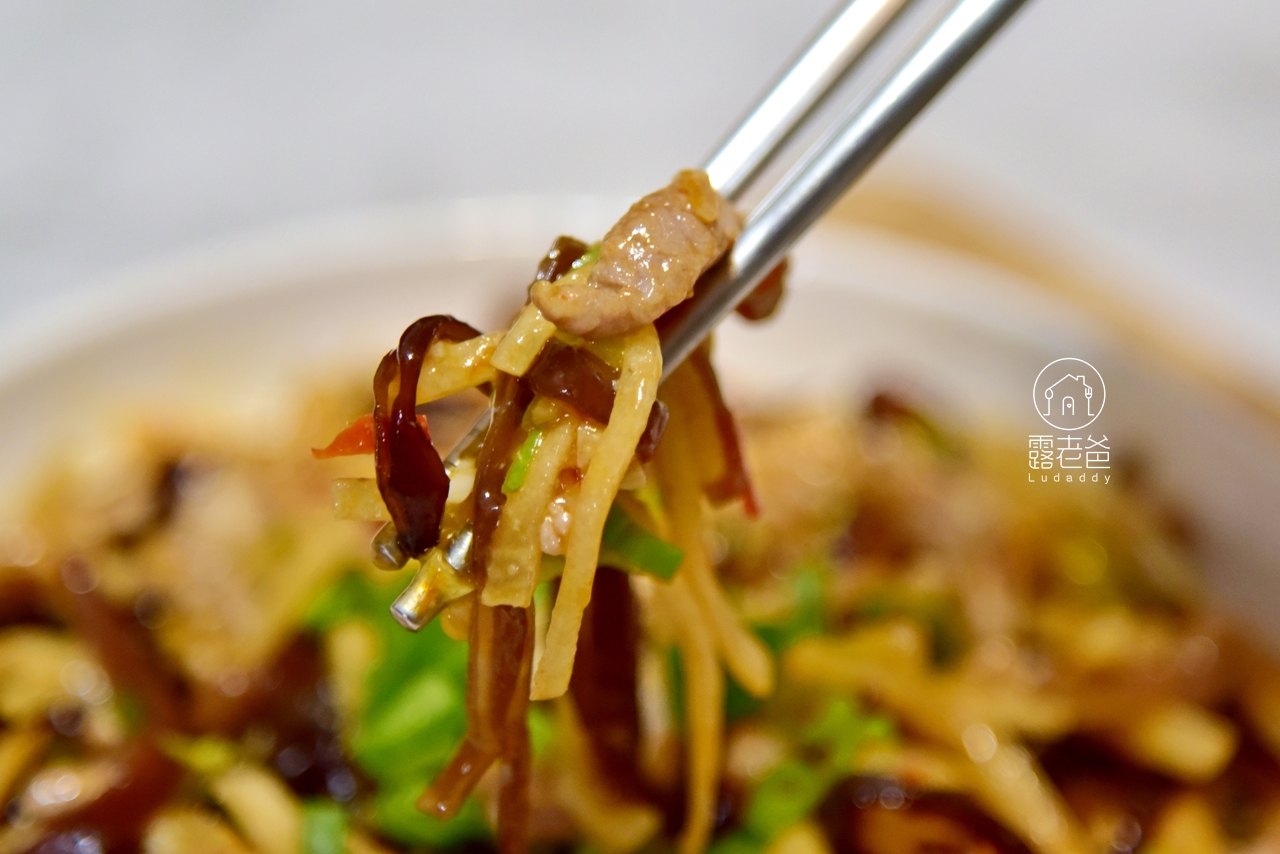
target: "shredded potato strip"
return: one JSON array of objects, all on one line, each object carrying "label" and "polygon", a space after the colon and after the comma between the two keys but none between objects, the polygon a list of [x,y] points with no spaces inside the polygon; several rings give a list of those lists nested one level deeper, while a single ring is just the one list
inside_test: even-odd
[{"label": "shredded potato strip", "polygon": [[330,485],[330,489],[335,518],[343,520],[390,522],[390,516],[377,486],[376,480],[372,478],[335,478]]},{"label": "shredded potato strip", "polygon": [[677,842],[678,854],[695,854],[704,850],[713,828],[721,762],[723,729],[724,680],[716,654],[716,644],[685,575],[680,572],[671,584],[660,588],[660,599],[676,618],[677,644],[680,652],[685,684],[684,710],[687,731],[686,822]]},{"label": "shredded potato strip", "polygon": [[684,551],[685,557],[678,574],[687,578],[691,591],[713,632],[717,648],[734,678],[752,695],[762,697],[772,692],[774,681],[772,660],[764,645],[742,625],[715,578],[705,549],[702,495],[691,445],[690,425],[680,398],[672,401],[670,420],[667,431],[657,449],[656,458],[674,541]]},{"label": "shredded potato strip", "polygon": [[582,616],[590,597],[605,520],[647,422],[661,376],[661,354],[657,334],[652,325],[646,325],[626,336],[623,343],[623,365],[616,389],[614,409],[584,477],[567,540],[564,572],[548,629],[544,652],[532,681],[532,700],[550,699],[562,695],[568,688]]},{"label": "shredded potato strip", "polygon": [[872,694],[906,722],[968,756],[968,787],[979,803],[1042,854],[1085,854],[1089,849],[1084,832],[1031,753],[1017,741],[1017,734],[1060,735],[1071,723],[1056,710],[1020,709],[1013,697],[983,690],[982,685],[930,673],[925,662],[925,643],[919,628],[903,621],[863,628],[844,638],[807,638],[789,647],[784,664],[790,683]]},{"label": "shredded potato strip", "polygon": [[491,546],[486,582],[481,595],[482,603],[489,606],[506,605],[527,607],[531,604],[541,558],[540,530],[547,507],[553,498],[560,472],[569,459],[576,432],[576,421],[567,417],[544,431],[523,483],[504,503]]},{"label": "shredded potato strip", "polygon": [[515,376],[523,376],[529,369],[547,342],[556,332],[556,325],[545,318],[534,304],[529,303],[524,308],[496,348],[490,360],[493,367]]},{"label": "shredded potato strip", "polygon": [[417,402],[423,403],[435,401],[494,380],[496,372],[490,361],[503,336],[502,332],[494,332],[459,342],[443,340],[436,341],[429,349],[418,383]]},{"label": "shredded potato strip", "polygon": [[0,735],[0,798],[7,802],[15,785],[32,764],[39,758],[50,742],[52,735],[45,728],[38,726],[27,728],[13,728]]},{"label": "shredded potato strip", "polygon": [[646,804],[626,801],[616,795],[602,776],[592,751],[590,741],[575,707],[567,696],[556,702],[556,744],[561,756],[554,779],[559,801],[588,839],[605,854],[624,854],[636,851],[658,833],[662,824],[662,817],[654,808]]}]

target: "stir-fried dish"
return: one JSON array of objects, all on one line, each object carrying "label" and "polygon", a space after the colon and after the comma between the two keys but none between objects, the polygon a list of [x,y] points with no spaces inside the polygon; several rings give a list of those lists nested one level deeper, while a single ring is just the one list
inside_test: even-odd
[{"label": "stir-fried dish", "polygon": [[[560,237],[538,267],[526,304],[507,329],[485,333],[449,316],[415,321],[377,367],[371,393],[330,388],[310,398],[286,441],[210,421],[140,418],[59,455],[34,490],[27,515],[0,529],[0,851],[310,854],[474,850],[762,854],[897,854],[1280,851],[1280,669],[1206,603],[1196,580],[1194,528],[1129,464],[1108,489],[1027,490],[999,438],[963,435],[895,395],[731,415],[705,345],[662,380],[662,331],[737,235],[740,219],[698,172],[687,172],[635,205],[596,245]],[[782,268],[739,308],[751,320],[770,315],[782,295]],[[488,405],[492,416],[474,436],[465,426]]]}]

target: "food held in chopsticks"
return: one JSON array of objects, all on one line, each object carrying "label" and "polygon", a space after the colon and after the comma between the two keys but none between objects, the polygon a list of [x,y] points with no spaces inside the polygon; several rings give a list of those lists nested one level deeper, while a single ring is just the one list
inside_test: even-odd
[{"label": "food held in chopsticks", "polygon": [[[755,510],[735,428],[704,347],[676,371],[661,392],[662,356],[655,321],[692,295],[697,279],[726,252],[739,228],[738,214],[718,196],[702,172],[685,171],[668,186],[638,201],[596,247],[561,237],[538,268],[528,303],[505,332],[491,337],[453,318],[433,315],[412,324],[377,369],[373,417],[341,434],[325,455],[343,447],[375,455],[377,488],[390,520],[377,539],[393,566],[413,557],[421,562],[412,592],[417,626],[447,607],[464,626],[469,647],[468,728],[459,750],[421,798],[421,808],[446,819],[456,814],[491,765],[500,765],[497,820],[502,848],[517,850],[527,834],[531,756],[526,721],[529,700],[555,700],[569,693],[584,620],[601,570],[646,574],[665,582],[657,591],[689,669],[688,820],[680,841],[685,850],[701,850],[711,833],[721,737],[722,664],[758,697],[768,694],[773,683],[772,660],[764,645],[742,626],[714,577],[703,543],[702,501],[742,501]],[[479,384],[489,388],[493,415],[483,438],[460,455],[451,479],[417,406]],[[545,631],[537,632],[533,597],[539,582],[555,579]],[[614,608],[633,611],[631,584],[613,582]],[[382,515],[367,486],[345,485],[346,495]],[[449,553],[460,542],[469,547],[461,566]],[[372,442],[353,434],[371,430]]]}]

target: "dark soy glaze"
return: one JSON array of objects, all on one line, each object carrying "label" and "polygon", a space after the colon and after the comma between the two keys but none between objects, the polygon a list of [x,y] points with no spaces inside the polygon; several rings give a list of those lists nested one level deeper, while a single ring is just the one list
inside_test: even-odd
[{"label": "dark soy glaze", "polygon": [[[615,401],[614,384],[618,377],[618,371],[587,350],[551,341],[525,376],[533,391],[543,396],[562,402],[600,424],[607,424]],[[651,458],[666,427],[669,415],[665,404],[655,401],[649,415],[645,430],[638,442],[636,452],[643,463]]]},{"label": "dark soy glaze", "polygon": [[1074,813],[1086,822],[1098,814],[1110,816],[1120,813],[1123,817],[1117,826],[1117,833],[1129,838],[1114,840],[1121,845],[1112,847],[1123,851],[1125,842],[1137,843],[1179,787],[1176,782],[1156,772],[1136,766],[1098,739],[1078,734],[1073,734],[1046,747],[1039,756],[1045,771]]},{"label": "dark soy glaze", "polygon": [[855,514],[848,527],[836,539],[832,549],[835,556],[846,561],[862,558],[876,558],[895,566],[906,566],[920,550],[921,545],[915,532],[910,529],[904,519],[903,509],[889,498],[869,489],[863,489],[858,497]]},{"label": "dark soy glaze", "polygon": [[[473,598],[467,688],[468,731],[456,754],[419,799],[419,808],[444,819],[455,814],[489,766],[500,758],[503,763],[499,795],[499,843],[502,851],[517,854],[527,843],[529,762],[526,718],[533,647],[533,609],[483,605]],[[473,542],[471,572],[478,585],[483,583],[491,543],[505,499],[501,487],[519,439],[519,423],[534,393],[522,379],[500,373],[495,383],[493,416],[479,453],[474,489]]]},{"label": "dark soy glaze", "polygon": [[[374,393],[375,462],[378,486],[396,530],[396,541],[403,554],[419,557],[437,543],[449,482],[442,460],[416,416],[416,398],[418,381],[427,351],[436,340],[463,341],[478,336],[480,331],[445,314],[420,318],[405,330],[396,349],[384,356],[375,374]],[[389,400],[390,385],[398,376],[399,386],[394,401]]]},{"label": "dark soy glaze", "polygon": [[[528,847],[530,819],[530,786],[532,761],[527,720],[535,638],[535,619],[533,606],[523,609],[498,605],[496,619],[507,623],[512,642],[504,653],[511,658],[507,666],[515,670],[515,680],[510,694],[498,706],[498,711],[505,710],[499,733],[502,767],[498,796],[498,841],[500,854],[522,854]],[[514,636],[523,627],[523,639]],[[486,607],[478,604],[477,609]]]},{"label": "dark soy glaze", "polygon": [[108,853],[135,851],[149,818],[173,796],[184,776],[181,767],[158,749],[153,739],[171,731],[190,731],[191,694],[176,670],[153,643],[150,634],[132,612],[116,608],[97,591],[95,574],[87,563],[74,558],[62,565],[62,585],[46,592],[49,602],[71,629],[91,644],[116,689],[137,697],[145,719],[142,735],[130,739],[112,753],[122,771],[121,781],[97,798],[53,819],[46,834],[29,850],[38,851],[83,850],[66,846],[93,845]]},{"label": "dark soy glaze", "polygon": [[0,627],[16,624],[32,624],[57,625],[56,611],[51,607],[43,585],[35,578],[24,574],[14,573],[7,573],[0,581]]}]

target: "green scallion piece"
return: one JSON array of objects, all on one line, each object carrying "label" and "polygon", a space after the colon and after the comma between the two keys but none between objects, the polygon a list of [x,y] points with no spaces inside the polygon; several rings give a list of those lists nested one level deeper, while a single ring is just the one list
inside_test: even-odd
[{"label": "green scallion piece", "polygon": [[347,854],[348,817],[346,811],[339,805],[333,801],[321,799],[311,799],[303,802],[302,854]]},{"label": "green scallion piece", "polygon": [[594,242],[581,257],[572,263],[570,269],[574,270],[592,263],[598,259],[601,249],[601,242]]},{"label": "green scallion piece", "polygon": [[672,578],[683,561],[684,553],[681,549],[651,534],[633,520],[622,508],[615,504],[611,508],[604,527],[602,539],[603,554],[602,560],[616,560],[622,564],[619,568],[633,572],[644,572],[668,581]]},{"label": "green scallion piece", "polygon": [[503,494],[510,495],[519,489],[525,480],[535,452],[540,442],[542,433],[540,429],[535,428],[529,435],[514,456],[502,485]]},{"label": "green scallion piece", "polygon": [[780,832],[804,819],[820,802],[831,782],[829,774],[798,761],[785,762],[770,772],[753,794],[743,824],[745,829],[760,838],[771,840]]}]

